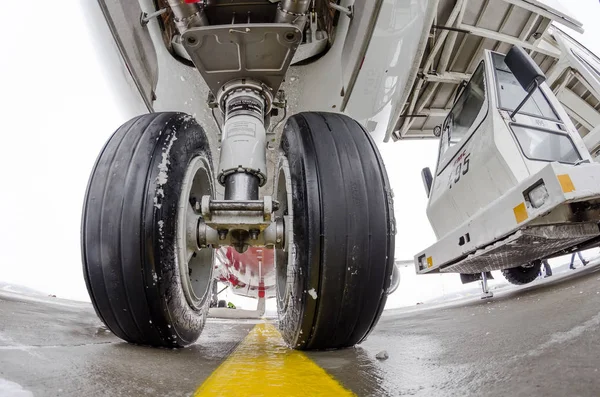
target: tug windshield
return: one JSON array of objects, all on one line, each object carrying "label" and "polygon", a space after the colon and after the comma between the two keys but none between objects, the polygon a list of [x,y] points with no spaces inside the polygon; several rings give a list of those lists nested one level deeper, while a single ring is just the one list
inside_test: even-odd
[{"label": "tug windshield", "polygon": [[[496,83],[498,93],[499,107],[505,110],[513,111],[521,102],[525,97],[527,93],[521,86],[513,74],[504,62],[504,56],[496,53],[492,53],[492,57],[495,69]],[[556,113],[555,113],[548,100],[539,88],[538,88],[523,106],[518,113],[551,120],[560,121]]]},{"label": "tug windshield", "polygon": [[552,162],[556,161],[564,163],[572,164],[576,163],[582,159],[570,137],[568,135],[546,130],[513,124],[512,123],[511,128],[524,154],[528,159]]}]

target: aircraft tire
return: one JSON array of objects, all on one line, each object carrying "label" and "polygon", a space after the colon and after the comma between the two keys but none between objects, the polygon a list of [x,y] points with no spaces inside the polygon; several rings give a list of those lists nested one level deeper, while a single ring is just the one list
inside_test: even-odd
[{"label": "aircraft tire", "polygon": [[394,260],[395,224],[391,190],[383,162],[372,139],[359,123],[342,114],[308,112],[291,116],[284,127],[280,148],[280,156],[274,181],[275,195],[280,205],[276,215],[284,217],[286,239],[284,249],[277,249],[275,257],[277,301],[280,329],[285,341],[293,348],[303,350],[342,348],[352,346],[364,340],[376,324],[384,307],[391,284]]},{"label": "aircraft tire", "polygon": [[503,275],[507,281],[514,285],[522,285],[530,283],[534,281],[538,277],[541,266],[541,262],[537,261],[539,262],[527,267],[521,266],[516,267],[502,270]]},{"label": "aircraft tire", "polygon": [[167,347],[184,347],[196,341],[203,329],[211,297],[212,271],[214,253],[212,249],[190,249],[186,242],[191,239],[185,225],[193,223],[196,215],[192,202],[206,194],[214,197],[214,186],[210,148],[205,132],[195,119],[183,113],[153,113],[140,116],[125,123],[111,136],[97,159],[89,181],[84,203],[81,234],[83,271],[88,291],[97,314],[105,325],[117,336],[131,343]]}]

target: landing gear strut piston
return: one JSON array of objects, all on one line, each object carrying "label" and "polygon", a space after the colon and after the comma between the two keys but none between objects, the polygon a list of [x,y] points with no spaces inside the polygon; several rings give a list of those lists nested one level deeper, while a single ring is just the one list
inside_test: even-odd
[{"label": "landing gear strut piston", "polygon": [[266,142],[265,119],[266,107],[272,103],[272,99],[261,85],[243,81],[225,87],[226,91],[219,100],[225,115],[225,122],[223,130],[218,181],[225,186],[225,200],[257,200],[259,187],[266,183]]}]

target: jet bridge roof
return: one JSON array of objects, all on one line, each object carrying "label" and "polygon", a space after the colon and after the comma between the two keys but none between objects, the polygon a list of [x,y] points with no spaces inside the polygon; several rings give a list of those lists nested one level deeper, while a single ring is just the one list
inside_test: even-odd
[{"label": "jet bridge roof", "polygon": [[583,139],[586,145],[594,157],[600,156],[600,59],[585,47],[559,28],[553,26],[549,31],[549,35],[561,50],[562,55],[552,73],[547,76],[551,88],[566,110]]},{"label": "jet bridge roof", "polygon": [[429,38],[424,44],[423,55],[417,69],[417,62],[412,74],[413,80],[406,86],[392,120],[392,124],[387,136],[395,140],[417,138],[433,138],[433,127],[441,124],[451,107],[460,82],[468,80],[475,69],[485,49],[506,53],[512,45],[519,45],[529,51],[533,58],[547,75],[551,74],[561,57],[561,49],[549,35],[548,31],[552,23],[566,26],[578,32],[583,32],[582,24],[569,15],[551,0],[540,1],[534,0],[439,0],[437,14],[431,26]]}]

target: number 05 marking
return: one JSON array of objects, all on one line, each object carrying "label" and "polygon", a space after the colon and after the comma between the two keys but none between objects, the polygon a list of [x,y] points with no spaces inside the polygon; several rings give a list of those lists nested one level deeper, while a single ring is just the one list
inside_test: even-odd
[{"label": "number 05 marking", "polygon": [[469,172],[470,166],[469,168],[470,159],[469,161],[470,153],[465,155],[461,162],[458,163],[458,164],[450,176],[450,184],[449,188],[451,189],[453,184],[457,184],[460,180],[461,176],[465,175]]}]

